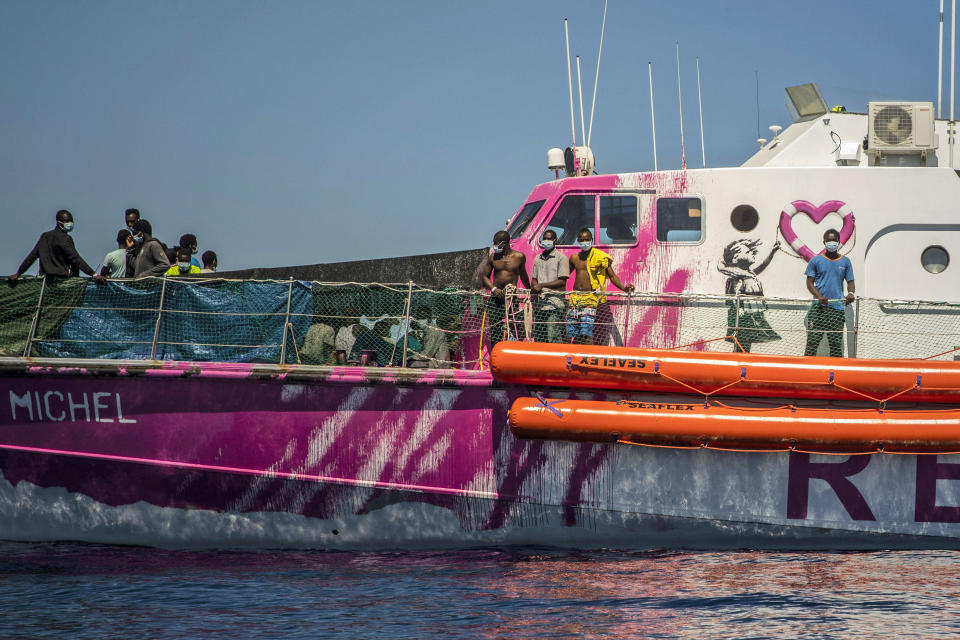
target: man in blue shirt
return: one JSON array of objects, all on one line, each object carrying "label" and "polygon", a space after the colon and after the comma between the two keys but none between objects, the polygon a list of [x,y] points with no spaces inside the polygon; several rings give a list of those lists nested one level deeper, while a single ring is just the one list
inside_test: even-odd
[{"label": "man in blue shirt", "polygon": [[[845,320],[844,306],[851,303],[854,299],[855,285],[852,264],[848,258],[839,254],[839,233],[834,229],[828,229],[824,234],[825,253],[816,256],[810,260],[805,271],[807,288],[817,301],[807,316],[807,337],[805,355],[810,356],[815,355],[825,333],[826,334],[831,357],[842,357],[843,328]],[[846,281],[847,293],[844,298],[843,285]]]}]

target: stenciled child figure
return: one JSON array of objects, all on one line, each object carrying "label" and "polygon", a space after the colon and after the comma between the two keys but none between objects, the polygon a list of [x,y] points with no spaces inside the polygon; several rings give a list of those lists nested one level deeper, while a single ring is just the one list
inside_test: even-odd
[{"label": "stenciled child figure", "polygon": [[[740,295],[739,308],[739,319],[736,300],[728,300],[728,336],[725,340],[734,344],[734,351],[750,352],[754,343],[777,341],[782,339],[771,327],[765,317],[767,306],[763,298],[763,288],[759,276],[770,263],[780,245],[779,240],[775,242],[771,251],[761,263],[757,264],[758,248],[761,244],[761,240],[741,239],[730,243],[725,248],[723,254],[723,264],[718,265],[718,270],[726,276],[725,294],[729,296]],[[760,297],[753,301],[751,297]]]}]

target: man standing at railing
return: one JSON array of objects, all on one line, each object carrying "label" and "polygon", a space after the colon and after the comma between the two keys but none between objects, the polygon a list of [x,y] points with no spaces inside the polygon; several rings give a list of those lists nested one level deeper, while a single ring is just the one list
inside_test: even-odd
[{"label": "man standing at railing", "polygon": [[[605,291],[607,278],[622,291],[631,292],[635,289],[633,284],[624,285],[612,268],[612,256],[593,247],[593,235],[589,229],[583,228],[578,233],[579,253],[571,255],[569,259],[571,271],[575,272],[575,282],[569,300],[566,333],[567,340],[581,344],[589,344],[597,342],[594,338],[594,326],[599,306],[606,301]],[[596,336],[605,343],[607,336],[605,331],[603,336]]]},{"label": "man standing at railing", "polygon": [[536,322],[534,328],[534,339],[538,341],[558,343],[562,341],[564,323],[563,318],[565,303],[563,295],[570,272],[569,259],[554,248],[557,236],[554,230],[549,229],[544,232],[539,244],[543,251],[535,257],[532,272],[532,292],[540,298],[535,300]]},{"label": "man standing at railing", "polygon": [[159,240],[152,236],[152,227],[147,219],[138,219],[134,225],[134,240],[138,248],[135,263],[134,278],[149,276],[162,276],[171,266],[164,249]]},{"label": "man standing at railing", "polygon": [[522,325],[514,299],[507,306],[505,288],[509,286],[515,287],[519,278],[525,288],[531,287],[526,268],[525,255],[521,252],[514,250],[510,247],[510,234],[503,229],[494,235],[491,250],[481,267],[482,285],[490,290],[492,297],[486,307],[486,325],[489,331],[491,348],[503,339],[505,320],[509,314],[510,323],[515,333],[510,336],[522,339]]},{"label": "man standing at railing", "polygon": [[77,276],[81,272],[88,274],[98,283],[104,282],[104,278],[94,272],[78,253],[73,240],[69,235],[75,226],[72,214],[66,210],[59,210],[55,216],[56,224],[54,229],[43,233],[32,250],[23,261],[15,274],[8,277],[8,282],[13,285],[23,273],[38,259],[40,263],[40,275],[67,277]]},{"label": "man standing at railing", "polygon": [[[807,327],[806,356],[815,356],[824,334],[826,334],[831,357],[843,357],[842,341],[845,318],[844,306],[851,303],[854,299],[855,285],[852,265],[848,257],[839,255],[839,233],[834,229],[828,229],[824,234],[825,253],[814,256],[809,262],[805,271],[807,288],[817,301],[807,315],[806,322]],[[847,294],[844,300],[843,289],[844,280],[847,287]]]}]

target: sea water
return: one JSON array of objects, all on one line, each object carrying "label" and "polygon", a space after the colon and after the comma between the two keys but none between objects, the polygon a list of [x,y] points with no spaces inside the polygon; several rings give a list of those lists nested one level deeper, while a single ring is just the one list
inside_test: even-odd
[{"label": "sea water", "polygon": [[960,551],[884,551],[855,553],[562,551],[553,549],[499,548],[436,552],[371,553],[306,551],[191,551],[65,543],[0,543],[0,638],[489,638],[943,638],[960,636]]}]

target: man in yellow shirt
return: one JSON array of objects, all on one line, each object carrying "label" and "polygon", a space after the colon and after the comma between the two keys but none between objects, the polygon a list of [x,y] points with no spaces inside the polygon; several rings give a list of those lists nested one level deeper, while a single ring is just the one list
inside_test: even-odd
[{"label": "man in yellow shirt", "polygon": [[593,342],[594,334],[594,323],[599,305],[606,301],[605,292],[607,279],[621,290],[631,292],[635,289],[633,284],[623,285],[612,268],[612,256],[593,247],[593,236],[589,229],[584,228],[579,231],[578,238],[580,252],[570,256],[570,270],[576,274],[573,289],[570,295],[567,317],[566,337],[570,341],[581,344],[589,344]]},{"label": "man in yellow shirt", "polygon": [[192,252],[190,247],[180,247],[177,251],[177,263],[170,267],[165,273],[166,276],[177,276],[191,274],[197,274],[201,273],[201,269],[191,263]]}]

